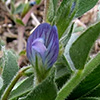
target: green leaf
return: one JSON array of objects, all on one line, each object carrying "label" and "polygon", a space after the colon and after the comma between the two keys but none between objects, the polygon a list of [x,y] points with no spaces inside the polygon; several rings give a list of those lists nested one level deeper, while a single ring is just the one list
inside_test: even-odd
[{"label": "green leaf", "polygon": [[64,48],[66,46],[68,42],[71,37],[73,31],[74,25],[74,23],[72,23],[72,25],[68,28],[70,28],[67,33],[67,31],[64,33],[66,33],[60,40],[63,44]]},{"label": "green leaf", "polygon": [[25,57],[26,53],[26,50],[22,50],[19,54],[19,56],[20,56],[24,55]]},{"label": "green leaf", "polygon": [[81,80],[82,70],[79,70],[75,72],[68,81],[68,82],[65,83],[63,87],[62,87],[58,93],[58,94],[55,100],[65,100],[66,98],[67,97],[68,97],[73,90],[74,88],[75,90],[75,88],[79,83]]},{"label": "green leaf", "polygon": [[[92,80],[92,76],[95,72],[96,74],[96,71],[98,67],[99,65],[100,67],[100,59],[99,61],[100,57],[100,52],[96,57],[89,62],[87,64],[83,70],[76,70],[75,72],[65,85],[62,87],[58,93],[56,100],[64,100],[66,97],[66,100],[72,100],[79,99],[82,95],[79,94],[83,92],[84,95],[83,89],[84,91],[84,87],[82,85],[81,88],[79,88],[76,92],[75,90],[77,89],[81,82],[84,82],[81,80],[85,80],[85,78],[90,77],[87,75],[91,75],[90,76]],[[99,76],[95,76],[97,77],[99,78],[94,82],[95,83],[91,86],[91,85],[93,81],[91,82],[92,81],[88,81],[90,84],[88,88],[86,87],[88,89],[90,86],[92,90],[95,86],[94,85],[94,84],[97,85],[99,83],[100,83],[100,82],[98,82],[96,82],[100,80]],[[100,70],[98,71],[99,73],[100,71]],[[85,83],[84,83],[85,85],[87,84]],[[85,91],[87,92],[89,91]]]},{"label": "green leaf", "polygon": [[85,97],[80,99],[78,100],[100,100],[100,97]]},{"label": "green leaf", "polygon": [[33,89],[33,75],[23,81],[16,89],[12,91],[9,97],[9,100],[12,100],[21,96],[29,92]]},{"label": "green leaf", "polygon": [[100,83],[100,76],[99,78],[100,72],[100,59],[99,61],[100,57],[100,52],[97,56],[88,63],[87,64],[84,69],[83,71],[82,80],[80,84],[78,85],[76,89],[74,89],[74,90],[68,98],[68,100],[71,100],[78,99],[83,96],[87,94],[91,91],[95,89]]},{"label": "green leaf", "polygon": [[82,32],[86,29],[82,26],[78,27],[76,26],[74,30],[74,33],[81,32]]},{"label": "green leaf", "polygon": [[[67,99],[69,100],[73,100],[81,97],[86,94],[90,91],[94,89],[100,82],[100,77],[99,79],[100,71],[100,65],[95,69],[94,70],[94,71],[87,76],[79,85],[73,92],[70,96],[71,97]],[[79,91],[80,90],[82,91]]]},{"label": "green leaf", "polygon": [[56,74],[56,78],[58,78],[66,74],[72,73],[72,70],[71,70],[69,65],[64,55],[60,56],[62,57],[59,57],[56,63],[57,73]]},{"label": "green leaf", "polygon": [[52,22],[53,19],[55,15],[58,2],[58,0],[50,0],[48,1],[49,3],[47,13],[47,22],[50,21],[48,22]]},{"label": "green leaf", "polygon": [[28,3],[27,2],[24,6],[24,8],[21,15],[22,17],[23,18],[31,8],[30,4]]},{"label": "green leaf", "polygon": [[15,1],[11,0],[11,12],[13,15],[15,11],[15,7],[14,2]]},{"label": "green leaf", "polygon": [[13,78],[15,74],[16,76],[17,71],[18,73],[18,68],[16,56],[10,51],[5,51],[4,58],[4,63],[2,75],[4,85],[3,86],[1,90],[0,91],[0,98],[2,94]]},{"label": "green leaf", "polygon": [[18,18],[16,18],[15,21],[17,24],[25,26],[24,25],[24,24],[22,20]]},{"label": "green leaf", "polygon": [[2,88],[3,84],[3,80],[0,76],[0,90]]},{"label": "green leaf", "polygon": [[51,73],[50,75],[51,76],[49,76],[41,83],[32,90],[34,91],[31,91],[25,98],[19,99],[22,100],[49,100],[47,99],[51,100],[55,100],[57,93],[56,84],[55,86],[54,79],[55,72],[53,69]]},{"label": "green leaf", "polygon": [[54,8],[55,12],[56,11],[58,7],[57,8],[58,4],[58,1],[60,0],[53,0]]},{"label": "green leaf", "polygon": [[100,83],[99,85],[87,94],[86,96],[99,97],[100,97]]},{"label": "green leaf", "polygon": [[25,4],[21,4],[23,3],[19,4],[19,5],[15,10],[14,14],[17,14],[22,12],[24,8]]},{"label": "green leaf", "polygon": [[55,23],[58,29],[59,38],[61,38],[65,31],[66,31],[72,20],[73,19],[76,12],[77,5],[78,3],[77,4],[78,0],[75,0],[75,6],[72,11],[73,1],[74,0],[63,0],[59,8],[58,9],[54,19],[54,23]]},{"label": "green leaf", "polygon": [[52,21],[54,17],[55,12],[54,7],[53,0],[49,0],[49,3],[47,13],[47,22],[52,22]]},{"label": "green leaf", "polygon": [[36,2],[36,4],[40,4],[41,2],[41,0],[35,0]]},{"label": "green leaf", "polygon": [[[34,70],[32,66],[31,68],[25,71],[24,74],[26,76],[32,76],[30,75],[34,74]],[[28,65],[31,66],[33,65]]]},{"label": "green leaf", "polygon": [[69,54],[69,51],[72,45],[79,36],[79,34],[72,34],[72,35],[67,44],[65,48],[65,50],[64,54],[67,60],[69,65],[72,70],[75,70],[75,68]]},{"label": "green leaf", "polygon": [[79,0],[78,11],[77,9],[76,17],[78,17],[82,15],[89,10],[94,7],[99,0]]},{"label": "green leaf", "polygon": [[61,56],[63,57],[59,57],[56,63],[57,72],[56,73],[56,82],[59,89],[62,87],[69,78],[71,76],[72,70],[71,70],[67,61],[64,55]]},{"label": "green leaf", "polygon": [[100,33],[100,22],[98,23],[93,26],[89,28],[82,34],[81,35],[73,44],[70,49],[70,56],[74,64],[75,68],[79,69],[83,69],[88,57],[90,51],[95,41],[98,37]]}]

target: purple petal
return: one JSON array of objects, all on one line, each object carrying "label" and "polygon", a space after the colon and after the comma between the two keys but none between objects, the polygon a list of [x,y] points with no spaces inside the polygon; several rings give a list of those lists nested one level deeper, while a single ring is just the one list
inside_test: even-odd
[{"label": "purple petal", "polygon": [[56,26],[52,26],[51,33],[50,31],[49,37],[47,41],[48,48],[47,49],[46,56],[45,60],[46,58],[45,65],[46,63],[49,69],[54,63],[57,59],[59,51],[59,43],[58,34]]},{"label": "purple petal", "polygon": [[[34,52],[39,53],[42,58],[44,58],[44,54],[46,51],[47,50],[43,42],[43,39],[39,38],[35,40],[34,40],[32,44],[32,52]],[[34,54],[33,56],[35,56]]]}]

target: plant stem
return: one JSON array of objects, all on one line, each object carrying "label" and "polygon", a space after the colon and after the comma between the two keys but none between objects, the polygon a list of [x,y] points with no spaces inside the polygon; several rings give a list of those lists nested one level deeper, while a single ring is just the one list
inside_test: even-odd
[{"label": "plant stem", "polygon": [[100,60],[99,62],[100,58],[100,52],[96,57],[89,61],[85,66],[83,70],[79,70],[76,72],[74,74],[70,79],[62,88],[58,93],[58,95],[56,99],[57,100],[65,100],[65,98],[69,96],[69,95],[73,90],[73,88],[74,90],[76,86],[89,74],[99,65],[100,65]]},{"label": "plant stem", "polygon": [[58,92],[58,96],[57,96],[56,100],[65,100],[66,97],[69,96],[69,95],[76,86],[80,83],[81,79],[82,70],[77,70],[79,71],[75,72],[71,79],[66,83],[68,84],[64,84],[66,85]]},{"label": "plant stem", "polygon": [[23,74],[23,72],[24,72],[31,67],[25,67],[23,68],[18,72],[9,85],[4,92],[1,98],[1,100],[7,100],[10,93],[12,89],[16,83]]},{"label": "plant stem", "polygon": [[[23,49],[23,38],[25,30],[25,26],[20,25],[22,26],[18,25],[17,25],[18,31],[18,53],[20,53]],[[32,7],[23,18],[22,20],[25,25],[26,25],[30,17],[32,12],[33,12],[34,8],[35,7]]]},{"label": "plant stem", "polygon": [[20,53],[23,49],[23,36],[25,31],[25,27],[23,26],[19,26],[17,27],[18,29],[18,53]]}]

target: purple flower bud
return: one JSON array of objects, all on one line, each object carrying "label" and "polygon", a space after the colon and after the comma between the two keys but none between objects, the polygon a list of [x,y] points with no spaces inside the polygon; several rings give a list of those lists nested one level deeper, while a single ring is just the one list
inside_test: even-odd
[{"label": "purple flower bud", "polygon": [[59,51],[59,42],[57,29],[55,25],[53,26],[51,26],[51,25],[47,23],[42,23],[44,24],[40,24],[34,31],[30,36],[28,39],[27,44],[27,56],[30,62],[34,67],[35,65],[36,60],[36,56],[37,56],[41,57],[42,61],[42,66],[43,66],[48,69],[48,68],[52,67],[52,66],[55,62],[57,59]]}]

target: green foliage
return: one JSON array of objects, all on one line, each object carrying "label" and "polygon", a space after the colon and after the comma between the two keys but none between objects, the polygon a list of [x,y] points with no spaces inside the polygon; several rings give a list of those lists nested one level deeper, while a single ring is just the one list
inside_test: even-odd
[{"label": "green foliage", "polygon": [[26,3],[24,6],[24,8],[21,14],[22,17],[24,17],[27,13],[31,7],[29,3]]},{"label": "green foliage", "polygon": [[[95,66],[96,68],[89,74],[88,75],[82,82],[81,80],[81,82],[75,90],[73,91],[68,99],[69,100],[73,100],[81,97],[87,94],[92,90],[96,88],[100,83],[100,78],[98,77],[100,73],[100,64],[98,60],[99,65],[94,62],[95,63],[93,64],[98,66]],[[93,65],[90,66],[92,66],[95,67]],[[100,58],[100,53],[99,56]],[[93,96],[92,94],[91,96]],[[94,81],[94,79],[95,79],[95,80]],[[80,90],[82,91],[79,91]]]},{"label": "green foliage", "polygon": [[58,5],[58,0],[48,0],[49,4],[48,6],[47,17],[47,22],[52,22],[54,17],[56,13],[57,3]]},{"label": "green foliage", "polygon": [[61,38],[64,33],[67,29],[75,15],[77,7],[77,4],[78,0],[75,1],[76,4],[73,10],[71,9],[73,4],[73,0],[68,1],[70,0],[63,0],[59,8],[58,9],[56,14],[55,15],[54,21],[57,26],[59,35],[59,38]]},{"label": "green foliage", "polygon": [[16,17],[15,22],[19,25],[24,25],[23,21],[21,19],[17,18]]},{"label": "green foliage", "polygon": [[0,76],[0,90],[2,88],[3,84],[3,80]]},{"label": "green foliage", "polygon": [[4,62],[3,66],[4,64],[2,74],[3,84],[4,82],[2,89],[0,91],[0,98],[2,94],[13,78],[15,74],[16,76],[16,73],[18,70],[17,60],[15,55],[10,51],[5,51],[4,54],[4,59],[3,57],[4,61]]},{"label": "green foliage", "polygon": [[74,64],[75,68],[79,69],[83,69],[88,57],[90,51],[92,46],[93,46],[93,45],[95,41],[98,37],[100,33],[100,23],[97,23],[97,24],[89,28],[76,40],[73,44],[70,49],[70,56]]},{"label": "green foliage", "polygon": [[35,0],[36,2],[36,4],[40,4],[41,0]]},{"label": "green foliage", "polygon": [[15,10],[14,0],[12,0],[11,3],[11,13],[14,14]]},{"label": "green foliage", "polygon": [[60,41],[61,42],[62,42],[64,47],[65,47],[71,37],[73,31],[74,25],[74,23],[71,23],[73,24],[69,27],[69,31],[68,29],[65,33],[68,33],[64,35],[65,36],[61,38]]},{"label": "green foliage", "polygon": [[[95,57],[91,59],[86,59],[89,58],[89,54],[94,43],[99,36],[100,32],[100,22],[90,27],[81,34],[80,36],[72,32],[75,32],[74,27],[74,23],[72,23],[73,19],[80,16],[89,10],[94,7],[98,0],[62,0],[61,4],[58,4],[59,0],[49,0],[46,18],[46,21],[53,25],[55,24],[57,26],[59,38],[59,45],[60,45],[58,58],[55,64],[51,70],[44,71],[49,73],[44,73],[45,77],[41,82],[37,81],[36,74],[36,73],[32,66],[28,67],[30,66],[24,67],[28,70],[25,70],[22,74],[20,70],[18,72],[17,58],[15,54],[11,51],[4,51],[4,57],[2,57],[3,60],[0,58],[1,63],[3,61],[2,68],[0,70],[2,73],[0,76],[0,98],[2,97],[5,92],[11,84],[13,82],[12,91],[8,91],[10,92],[8,97],[4,97],[10,100],[100,100],[100,77],[99,79],[100,71],[100,53],[98,53]],[[10,15],[11,13],[12,17],[17,24],[18,25],[24,25],[21,18],[17,18],[13,16],[16,14],[20,14],[22,18],[24,17],[31,8],[32,7],[28,4],[30,3],[24,4],[20,4],[15,8],[14,3],[15,5],[15,0],[11,0],[11,10]],[[18,79],[22,76],[27,76],[27,78],[25,77],[18,81],[12,81],[12,79],[15,80],[18,74]],[[27,52],[23,51],[19,54],[24,56]],[[41,0],[35,0],[36,4],[40,4]],[[0,39],[0,50],[1,52],[1,48],[2,42]],[[5,0],[1,0],[5,2],[7,1]],[[40,67],[41,69],[41,66],[37,66]]]},{"label": "green foliage", "polygon": [[83,97],[85,98],[81,98],[80,100],[100,100],[100,97]]},{"label": "green foliage", "polygon": [[[99,65],[100,67],[100,60],[99,62],[100,56],[100,52],[96,57],[89,62],[87,63],[89,64],[86,64],[85,68],[82,70],[75,71],[75,72],[69,80],[70,81],[66,82],[66,84],[62,87],[58,93],[56,100],[62,100],[67,97],[67,99],[65,100],[79,99],[79,98],[83,96],[80,94],[80,93],[84,93],[83,94],[87,92],[87,94],[90,90],[91,92],[91,89],[95,88],[99,83],[99,80],[97,80],[100,78],[96,75],[98,74],[100,73],[99,70],[97,74],[96,74],[96,70],[97,72]],[[87,84],[88,85],[89,85],[88,89],[87,87],[82,88],[81,86],[82,82],[81,84],[82,81],[85,87],[86,86],[86,83],[84,81],[86,78],[86,82],[87,81],[92,79],[92,75],[95,75],[94,77],[96,76],[97,77],[99,78],[96,80],[97,81],[91,82],[91,86],[90,88],[90,84]],[[78,88],[80,88],[76,91],[74,91],[76,87],[76,89]],[[80,91],[80,89],[82,89],[82,92],[79,92]],[[77,95],[74,95],[72,94],[76,94]],[[85,89],[85,92],[83,92],[84,91]],[[79,97],[77,98],[74,97]],[[77,92],[78,92],[78,93],[75,93]],[[68,97],[69,96],[71,97]]]},{"label": "green foliage", "polygon": [[75,39],[76,41],[79,36],[78,34],[72,34],[72,35],[65,48],[65,50],[64,54],[67,60],[69,65],[70,65],[70,67],[74,72],[75,70],[75,68],[72,61],[70,56],[69,51],[72,45],[75,41]]},{"label": "green foliage", "polygon": [[30,75],[34,74],[34,70],[32,66],[31,67],[31,68],[25,71],[24,74],[27,76],[32,76]]},{"label": "green foliage", "polygon": [[79,0],[78,11],[77,9],[76,17],[82,16],[83,14],[95,6],[95,4],[100,0]]},{"label": "green foliage", "polygon": [[24,8],[25,4],[19,4],[16,8],[14,14],[17,14],[22,12]]},{"label": "green foliage", "polygon": [[81,76],[82,72],[83,71],[79,70],[75,72],[69,80],[69,81],[65,83],[65,84],[60,90],[58,93],[58,94],[55,100],[62,100],[66,99],[66,97],[70,95],[70,94],[73,90],[79,83],[81,79]]},{"label": "green foliage", "polygon": [[100,83],[99,85],[87,94],[86,96],[91,96],[96,97],[100,97]]},{"label": "green foliage", "polygon": [[48,100],[49,97],[49,100],[55,100],[57,94],[57,90],[56,85],[54,81],[55,74],[55,70],[54,67],[51,71],[50,76],[49,76],[41,83],[37,86],[24,98],[20,99],[21,100]]},{"label": "green foliage", "polygon": [[58,60],[56,63],[57,72],[56,75],[56,82],[59,89],[62,87],[69,78],[71,76],[72,70],[71,70],[69,65],[64,55],[62,55]]},{"label": "green foliage", "polygon": [[33,75],[23,81],[16,89],[12,91],[9,97],[9,100],[17,99],[19,97],[24,95],[25,94],[30,92],[33,88]]}]

